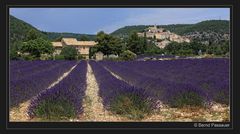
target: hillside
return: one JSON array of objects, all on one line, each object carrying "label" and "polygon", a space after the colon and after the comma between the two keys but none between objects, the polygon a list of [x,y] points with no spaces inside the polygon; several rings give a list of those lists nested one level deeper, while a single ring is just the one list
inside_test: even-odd
[{"label": "hillside", "polygon": [[207,31],[212,32],[218,33],[220,34],[229,33],[229,21],[225,20],[207,20],[209,21],[204,21],[197,23],[193,25],[191,25],[179,31],[175,31],[182,35],[188,34],[192,32],[209,32]]},{"label": "hillside", "polygon": [[151,25],[138,25],[136,26],[126,26],[122,28],[120,28],[110,34],[112,35],[122,37],[123,36],[127,36],[132,32],[143,32],[144,30],[145,29]]},{"label": "hillside", "polygon": [[[144,30],[145,29],[153,25],[138,25],[136,26],[126,26],[115,31],[111,33],[112,35],[117,36],[125,36],[132,32],[143,32]],[[158,25],[158,27],[161,27],[171,31],[172,32],[179,34],[182,34],[180,33],[189,27],[193,26],[191,25],[193,24],[176,24],[174,25]]]},{"label": "hillside", "polygon": [[77,38],[79,41],[81,37],[84,36],[88,38],[90,40],[95,40],[96,39],[96,35],[83,34],[71,33],[64,33],[50,32],[41,32],[43,33],[47,36],[49,40],[55,40],[60,37],[66,37]]},{"label": "hillside", "polygon": [[[229,21],[225,20],[206,20],[208,21],[204,21],[194,24],[180,24],[162,25],[158,25],[158,27],[161,27],[166,29],[177,34],[182,35],[187,34],[193,32],[203,32],[210,31],[220,33],[229,33]],[[122,28],[118,29],[110,34],[118,36],[120,35],[124,35],[134,31],[139,32],[143,31],[146,28],[153,25],[139,25],[135,26],[126,26]]]},{"label": "hillside", "polygon": [[54,40],[60,37],[71,37],[75,38],[80,39],[80,37],[84,35],[85,36],[89,38],[87,39],[94,40],[95,40],[96,36],[94,35],[80,34],[70,33],[66,33],[48,32],[44,32],[39,30],[33,26],[15,17],[10,15],[10,45],[16,43],[14,42],[23,41],[26,39],[27,34],[30,30],[34,30],[40,37],[47,38],[50,40]]},{"label": "hillside", "polygon": [[31,25],[15,17],[10,15],[10,19],[9,17],[10,23],[10,45],[16,43],[14,42],[22,41],[26,38],[27,34],[30,30],[35,30],[38,35],[43,37],[44,38],[48,37],[45,35],[40,31]]},{"label": "hillside", "polygon": [[[162,25],[158,25],[158,27],[161,27],[166,29],[174,33],[184,36],[186,36],[194,40],[203,41],[218,42],[222,40],[228,40],[229,38],[229,21],[225,20],[206,20],[208,21],[204,21],[194,24],[182,24]],[[152,25],[141,25],[137,26],[126,26],[115,31],[111,33],[111,34],[115,36],[124,37],[128,36],[128,34],[134,31],[138,32],[142,32],[143,30]]]},{"label": "hillside", "polygon": [[182,33],[179,33],[191,39],[192,39],[199,41],[206,42],[207,44],[223,42],[224,41],[229,40],[229,29],[230,31],[229,25],[229,21],[219,20],[213,20],[209,21],[204,21],[196,24],[180,32]]},{"label": "hillside", "polygon": [[[158,27],[161,27],[166,29],[172,32],[180,35],[185,36],[193,40],[195,40],[207,43],[215,42],[216,43],[229,39],[229,21],[225,20],[207,20],[209,21],[204,21],[194,24],[182,24],[162,25],[158,25]],[[37,29],[31,25],[15,17],[10,15],[10,45],[13,44],[18,41],[23,41],[26,37],[27,33],[31,30],[35,30],[39,35],[40,36],[44,38],[47,38],[52,41],[57,39],[60,37],[71,37],[76,38],[79,40],[82,36],[86,36],[87,38],[91,40],[95,40],[96,39],[96,35],[81,34],[73,33],[68,33],[48,32],[44,32]],[[145,29],[151,25],[138,25],[136,26],[126,26],[115,31],[110,34],[115,36],[122,37],[127,37],[131,32],[135,31],[137,32],[141,32]]]}]

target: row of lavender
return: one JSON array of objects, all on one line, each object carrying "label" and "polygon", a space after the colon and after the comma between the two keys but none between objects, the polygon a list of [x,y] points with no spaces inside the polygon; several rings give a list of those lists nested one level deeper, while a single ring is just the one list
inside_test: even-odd
[{"label": "row of lavender", "polygon": [[14,60],[13,65],[10,66],[10,105],[11,107],[19,104],[23,102],[28,100],[39,93],[41,91],[47,88],[54,82],[62,75],[72,67],[76,64],[76,61],[34,61],[30,62],[26,61],[15,61]]},{"label": "row of lavender", "polygon": [[100,96],[103,100],[104,107],[109,110],[111,102],[120,95],[126,95],[131,94],[136,95],[142,98],[142,100],[149,100],[150,104],[152,108],[154,107],[154,103],[151,103],[150,97],[149,93],[145,90],[141,88],[138,88],[134,86],[132,86],[125,82],[116,78],[108,71],[102,66],[98,63],[94,61],[89,61],[89,63],[91,66],[97,82],[99,87],[99,94]]},{"label": "row of lavender", "polygon": [[36,97],[32,99],[29,107],[28,114],[30,117],[34,117],[36,115],[35,111],[38,106],[43,102],[46,101],[50,101],[57,102],[63,100],[64,100],[70,103],[74,108],[75,114],[77,115],[83,112],[82,104],[82,100],[84,95],[85,95],[86,85],[86,78],[87,66],[87,62],[85,61],[81,61],[70,73],[69,75],[62,80],[57,84],[51,88],[43,91],[39,93]]},{"label": "row of lavender", "polygon": [[20,64],[24,64],[22,66],[18,66],[16,69],[17,64],[13,66],[10,66],[10,80],[13,81],[19,80],[30,76],[39,73],[43,73],[41,72],[52,70],[50,69],[55,68],[62,65],[66,63],[65,61],[42,61],[34,62],[30,61],[30,62],[31,64],[28,63],[29,61],[24,61],[27,63],[22,62],[19,62],[19,64]]},{"label": "row of lavender", "polygon": [[19,60],[11,60],[10,63],[10,68],[12,69],[16,69],[23,68],[34,65],[37,63],[41,62],[44,63],[40,60],[29,61]]},{"label": "row of lavender", "polygon": [[100,63],[109,69],[113,72],[118,75],[122,78],[128,83],[132,85],[136,86],[140,88],[147,89],[149,93],[152,93],[152,96],[168,103],[173,100],[174,96],[179,96],[176,94],[181,94],[184,92],[194,92],[198,94],[207,101],[214,101],[227,104],[229,103],[229,59],[184,59],[182,60],[156,61],[143,61],[117,62],[113,62],[105,61]]}]

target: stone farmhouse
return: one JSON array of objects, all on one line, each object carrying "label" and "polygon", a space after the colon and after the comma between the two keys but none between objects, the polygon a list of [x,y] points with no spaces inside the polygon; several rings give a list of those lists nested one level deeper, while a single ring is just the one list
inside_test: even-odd
[{"label": "stone farmhouse", "polygon": [[180,43],[185,42],[190,42],[190,39],[187,38],[176,34],[175,33],[171,33],[171,32],[163,28],[157,28],[157,26],[155,25],[152,27],[148,27],[148,28],[144,30],[144,32],[137,33],[139,37],[143,37],[146,36],[147,38],[151,38],[156,39],[156,40],[155,44],[160,48],[165,48],[165,46],[169,44],[171,42],[176,42]]},{"label": "stone farmhouse", "polygon": [[80,54],[86,58],[87,59],[89,59],[89,53],[90,47],[92,47],[98,43],[94,41],[79,41],[75,38],[62,38],[62,40],[58,42],[52,42],[52,44],[55,50],[54,53],[54,55],[60,54],[63,47],[66,46],[72,46],[76,48]]}]

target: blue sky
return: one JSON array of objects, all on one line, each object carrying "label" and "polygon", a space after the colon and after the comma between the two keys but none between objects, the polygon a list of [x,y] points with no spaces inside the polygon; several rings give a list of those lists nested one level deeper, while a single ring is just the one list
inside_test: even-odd
[{"label": "blue sky", "polygon": [[40,30],[50,32],[67,32],[78,33],[95,34],[101,30],[105,32],[110,33],[119,28],[130,25],[151,25],[156,24],[160,25],[171,24],[190,24],[199,22],[205,20],[215,19],[230,20],[230,8],[10,8],[10,14],[32,25]]}]

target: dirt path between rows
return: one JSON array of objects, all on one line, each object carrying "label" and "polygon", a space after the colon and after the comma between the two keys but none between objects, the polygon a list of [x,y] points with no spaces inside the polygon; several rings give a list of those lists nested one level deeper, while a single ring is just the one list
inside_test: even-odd
[{"label": "dirt path between rows", "polygon": [[107,111],[104,107],[102,103],[102,100],[98,93],[99,92],[99,88],[95,77],[92,70],[91,66],[88,63],[87,68],[87,87],[84,98],[83,103],[84,112],[83,113],[78,121],[121,121],[125,120],[124,118],[116,115],[111,114],[111,112]]},{"label": "dirt path between rows", "polygon": [[[27,113],[28,107],[30,104],[31,100],[32,99],[28,100],[22,103],[20,103],[18,107],[14,107],[10,109],[9,114],[9,121],[12,122],[23,122],[30,121],[30,119]],[[54,86],[58,83],[70,73],[77,65],[77,64],[75,65],[66,72],[54,82],[45,90],[47,90]]]}]

